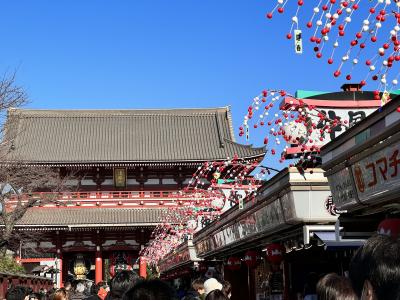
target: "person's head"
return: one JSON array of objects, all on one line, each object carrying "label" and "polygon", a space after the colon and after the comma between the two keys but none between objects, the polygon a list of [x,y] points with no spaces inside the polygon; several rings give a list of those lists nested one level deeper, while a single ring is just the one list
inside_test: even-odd
[{"label": "person's head", "polygon": [[208,293],[209,293],[214,290],[221,290],[223,286],[222,285],[219,281],[214,278],[208,278],[204,283],[204,293],[207,297]]},{"label": "person's head", "polygon": [[85,284],[83,282],[79,282],[76,284],[75,291],[77,293],[83,293],[85,290]]},{"label": "person's head", "polygon": [[69,291],[71,288],[71,282],[67,281],[64,283],[64,287],[66,291]]},{"label": "person's head", "polygon": [[112,279],[110,285],[110,295],[112,299],[121,299],[124,293],[128,290],[135,285],[138,280],[138,276],[135,272],[131,271],[119,271]]},{"label": "person's head", "polygon": [[9,300],[24,300],[29,294],[29,292],[27,288],[21,286],[17,286],[8,290],[6,294],[6,299]]},{"label": "person's head", "polygon": [[204,294],[204,280],[200,279],[196,279],[192,282],[192,286],[193,290],[197,291],[200,295]]},{"label": "person's head", "polygon": [[358,298],[355,293],[352,287],[349,279],[338,275],[334,273],[330,273],[321,278],[318,282],[316,287],[317,295],[319,300],[357,300]]},{"label": "person's head", "polygon": [[90,293],[91,295],[95,295],[98,294],[100,287],[96,284],[92,284],[90,288]]},{"label": "person's head", "polygon": [[368,239],[364,245],[357,250],[350,264],[349,275],[351,281],[355,292],[362,299],[374,299],[381,300],[400,299],[400,241],[384,235],[378,235]]},{"label": "person's head", "polygon": [[150,280],[146,281],[140,281],[125,293],[122,300],[174,300],[174,291],[165,283],[159,280]]},{"label": "person's head", "polygon": [[51,300],[68,300],[68,293],[66,289],[64,288],[60,288],[55,291],[51,297]]},{"label": "person's head", "polygon": [[221,291],[222,291],[227,298],[231,298],[231,293],[232,287],[230,283],[231,282],[226,281],[223,281],[222,284],[223,286]]},{"label": "person's head", "polygon": [[217,289],[218,290],[214,290],[207,294],[205,300],[226,300],[230,299],[226,297],[222,291]]},{"label": "person's head", "polygon": [[30,293],[28,299],[31,300],[40,300],[42,298],[40,294],[38,293]]}]

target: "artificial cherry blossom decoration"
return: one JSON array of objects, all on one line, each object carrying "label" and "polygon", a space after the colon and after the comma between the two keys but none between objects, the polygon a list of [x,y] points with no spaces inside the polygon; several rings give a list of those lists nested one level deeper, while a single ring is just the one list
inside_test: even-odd
[{"label": "artificial cherry blossom decoration", "polygon": [[253,98],[252,103],[248,106],[247,113],[244,117],[243,123],[239,129],[239,136],[245,136],[248,141],[251,128],[255,131],[259,130],[269,158],[275,157],[281,163],[285,162],[289,154],[293,157],[298,159],[295,165],[303,171],[309,166],[315,165],[321,147],[326,143],[326,139],[335,127],[342,126],[348,129],[348,121],[337,118],[331,119],[323,112],[316,107],[308,104],[302,100],[290,95],[286,92],[282,90],[274,90],[270,89],[264,91],[259,95]]},{"label": "artificial cherry blossom decoration", "polygon": [[[153,264],[157,264],[164,256],[173,251],[187,238],[191,236],[195,231],[218,219],[221,213],[232,206],[239,203],[237,192],[241,192],[241,199],[247,198],[247,201],[256,195],[256,191],[260,184],[260,180],[272,171],[266,167],[259,167],[259,161],[247,161],[236,157],[224,161],[206,162],[196,170],[188,184],[181,192],[181,199],[187,198],[189,200],[182,203],[177,203],[167,209],[165,214],[161,217],[162,221],[155,229],[152,235],[153,241],[142,251],[141,255],[146,257],[147,261]],[[249,175],[257,168],[257,173],[255,177]]]},{"label": "artificial cherry blossom decoration", "polygon": [[[400,42],[399,38],[400,24],[400,0],[322,0],[314,1],[292,0],[277,0],[270,11],[266,14],[267,19],[272,19],[275,14],[281,14],[287,12],[294,12],[290,20],[290,29],[286,36],[289,40],[294,37],[296,53],[302,53],[302,45],[299,49],[299,43],[302,39],[301,29],[305,28],[311,32],[309,39],[312,44],[315,55],[318,59],[324,59],[330,65],[335,64],[336,66],[332,73],[334,77],[344,76],[348,80],[354,80],[352,72],[358,65],[362,65],[366,70],[366,76],[359,81],[363,86],[370,80],[379,82],[377,90],[385,92],[395,89],[398,83],[399,72],[398,63],[400,59]],[[306,9],[309,14],[300,15],[300,11]]]}]

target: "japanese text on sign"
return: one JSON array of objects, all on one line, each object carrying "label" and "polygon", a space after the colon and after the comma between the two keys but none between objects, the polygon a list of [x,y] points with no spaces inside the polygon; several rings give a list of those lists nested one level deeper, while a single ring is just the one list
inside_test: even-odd
[{"label": "japanese text on sign", "polygon": [[396,144],[395,145],[389,146],[377,152],[370,156],[363,159],[352,166],[358,194],[361,201],[368,201],[376,195],[395,188],[400,182],[400,145]]}]

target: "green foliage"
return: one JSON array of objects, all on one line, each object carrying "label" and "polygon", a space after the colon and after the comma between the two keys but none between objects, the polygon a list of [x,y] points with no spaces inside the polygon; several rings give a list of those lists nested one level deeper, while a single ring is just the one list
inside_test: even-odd
[{"label": "green foliage", "polygon": [[13,257],[7,255],[5,256],[1,256],[0,259],[0,272],[3,272],[16,274],[25,273],[25,269],[20,265],[17,263]]},{"label": "green foliage", "polygon": [[145,278],[150,279],[157,279],[159,277],[159,273],[158,273],[156,268],[155,267],[148,264],[147,263],[147,268],[146,266],[147,272],[147,277]]}]

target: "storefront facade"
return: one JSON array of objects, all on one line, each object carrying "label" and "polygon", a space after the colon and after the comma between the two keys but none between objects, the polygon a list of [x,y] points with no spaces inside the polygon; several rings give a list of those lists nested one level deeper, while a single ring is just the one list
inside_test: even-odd
[{"label": "storefront facade", "polygon": [[[346,265],[345,256],[352,254],[344,252],[355,246],[350,243],[345,244],[335,236],[335,223],[338,217],[331,214],[326,207],[330,194],[328,182],[321,169],[308,170],[305,174],[300,174],[296,168],[290,168],[282,171],[262,186],[254,200],[246,201],[243,209],[234,207],[222,215],[220,220],[214,223],[195,234],[194,239],[195,248],[198,256],[207,260],[223,260],[225,265],[224,276],[233,286],[232,299],[266,299],[266,295],[273,293],[280,293],[287,299],[295,298],[297,293],[302,293],[304,284],[303,279],[310,273],[315,272],[317,276],[327,272],[344,270],[346,266],[341,266],[341,260]],[[249,263],[249,250],[256,253],[256,264]]]},{"label": "storefront facade", "polygon": [[322,148],[323,168],[326,172],[332,192],[333,201],[337,209],[342,212],[339,218],[340,226],[337,226],[337,234],[345,239],[354,238],[368,238],[376,231],[380,222],[386,219],[398,218],[400,211],[400,128],[400,113],[398,109],[400,98],[396,98],[368,117],[335,140]]}]

